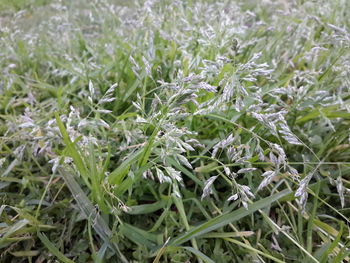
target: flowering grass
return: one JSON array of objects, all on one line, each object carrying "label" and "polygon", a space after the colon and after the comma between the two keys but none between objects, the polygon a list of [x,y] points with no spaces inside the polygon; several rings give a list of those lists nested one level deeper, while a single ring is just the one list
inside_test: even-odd
[{"label": "flowering grass", "polygon": [[0,255],[0,262],[291,262],[348,262],[350,258],[350,168],[350,22],[349,18],[350,2],[345,0],[325,1],[133,1],[127,3],[109,0],[95,1],[41,0],[19,1],[0,0]]}]

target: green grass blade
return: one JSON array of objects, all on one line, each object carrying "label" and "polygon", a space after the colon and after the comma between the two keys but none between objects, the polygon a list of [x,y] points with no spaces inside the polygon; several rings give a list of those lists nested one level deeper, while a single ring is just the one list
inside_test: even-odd
[{"label": "green grass blade", "polygon": [[[178,197],[174,194],[172,194],[172,198],[174,203],[179,211],[180,217],[185,227],[186,231],[189,231],[190,229],[189,223],[188,222],[186,213],[184,208],[183,201],[181,197]],[[196,251],[198,250],[198,246],[195,238],[191,238],[191,243],[193,247]],[[198,261],[201,262],[201,258],[199,256]]]},{"label": "green grass blade", "polygon": [[74,163],[78,169],[86,184],[89,188],[91,188],[90,181],[89,183],[87,169],[82,157],[81,156],[75,146],[75,145],[70,139],[66,129],[57,112],[55,112],[55,116],[57,124],[61,133],[63,140],[66,145],[66,150],[68,155],[73,158]]},{"label": "green grass blade", "polygon": [[214,261],[200,251],[196,249],[192,248],[194,247],[189,247],[185,246],[187,247],[180,247],[182,248],[189,251],[205,262],[208,263],[215,263]]},{"label": "green grass blade", "polygon": [[133,215],[147,214],[152,213],[163,208],[167,205],[168,201],[164,200],[161,200],[151,204],[147,204],[134,206],[128,207],[131,209],[126,213]]},{"label": "green grass blade", "polygon": [[28,250],[26,251],[22,251],[10,252],[13,256],[18,257],[33,257],[38,255],[41,253],[37,250]]},{"label": "green grass blade", "polygon": [[45,234],[38,232],[37,234],[42,243],[46,246],[48,250],[62,262],[65,263],[73,263],[75,262],[66,257],[63,253],[59,251],[55,245],[47,238]]},{"label": "green grass blade", "polygon": [[263,208],[270,206],[274,202],[288,195],[293,191],[286,189],[269,197],[260,200],[250,205],[248,209],[242,208],[237,209],[236,211],[218,216],[210,220],[209,221],[191,229],[191,230],[184,234],[180,236],[173,239],[169,244],[175,245],[179,245],[193,238],[212,231],[229,224],[253,213]]},{"label": "green grass blade", "polygon": [[95,262],[96,263],[102,263],[104,262],[103,259],[106,253],[108,247],[108,243],[104,243],[99,250],[96,255]]},{"label": "green grass blade", "polygon": [[157,245],[158,237],[158,235],[150,233],[146,231],[128,224],[124,223],[120,226],[120,231],[124,236],[137,244],[141,244],[150,249],[154,249]]},{"label": "green grass blade", "polygon": [[313,238],[312,234],[314,222],[315,216],[316,218],[316,213],[318,206],[318,200],[319,192],[321,184],[319,181],[317,184],[317,188],[316,188],[314,200],[313,204],[313,208],[308,220],[307,231],[307,251],[310,253],[312,253],[312,244]]},{"label": "green grass blade", "polygon": [[340,229],[337,236],[336,237],[333,241],[324,252],[321,257],[320,260],[321,263],[326,263],[328,259],[328,256],[335,252],[333,250],[338,246],[342,236],[343,232],[343,225],[341,222],[340,227]]},{"label": "green grass blade", "polygon": [[144,150],[143,149],[139,149],[139,150],[130,155],[126,160],[122,162],[122,164],[111,173],[108,178],[109,183],[114,184],[120,184],[128,171],[131,164],[135,163],[140,157],[143,153]]},{"label": "green grass blade", "polygon": [[6,233],[0,238],[0,245],[4,243],[4,241],[5,243],[7,238],[12,237],[10,236],[19,230],[25,227],[29,222],[30,221],[26,219],[22,219],[14,224],[8,228]]},{"label": "green grass blade", "polygon": [[61,168],[58,168],[59,173],[61,174],[64,179],[74,198],[79,208],[84,215],[88,218],[92,218],[94,221],[93,227],[97,234],[101,237],[103,241],[109,243],[111,247],[118,256],[122,262],[128,262],[125,257],[120,251],[119,247],[115,243],[111,243],[110,240],[112,233],[110,229],[106,223],[96,210],[94,206],[83,191],[79,185],[74,179],[73,175],[72,175]]},{"label": "green grass blade", "polygon": [[285,262],[271,255],[261,251],[249,245],[239,241],[232,238],[224,238],[224,240],[226,240],[230,242],[245,248],[255,253],[259,254],[272,260],[275,262],[282,263],[284,263]]}]

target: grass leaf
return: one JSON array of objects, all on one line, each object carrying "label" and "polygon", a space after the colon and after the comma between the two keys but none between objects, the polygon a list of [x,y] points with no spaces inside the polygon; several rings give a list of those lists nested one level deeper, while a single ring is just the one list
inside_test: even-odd
[{"label": "grass leaf", "polygon": [[198,226],[192,228],[184,234],[178,237],[173,238],[170,242],[170,244],[175,245],[179,245],[191,239],[217,229],[251,214],[263,208],[270,206],[274,202],[286,196],[292,192],[286,189],[269,197],[260,200],[248,206],[248,209],[240,208],[230,213],[227,213],[216,217]]}]

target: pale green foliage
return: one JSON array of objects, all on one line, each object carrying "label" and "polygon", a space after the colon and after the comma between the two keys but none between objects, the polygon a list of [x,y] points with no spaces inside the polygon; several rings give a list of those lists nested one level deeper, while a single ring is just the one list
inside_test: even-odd
[{"label": "pale green foliage", "polygon": [[0,261],[17,262],[57,258],[67,262],[112,262],[116,258],[124,262],[234,262],[343,262],[349,260],[349,239],[345,224],[349,224],[350,92],[350,2],[345,0],[325,1],[156,1],[117,2],[112,0],[92,1],[45,0],[20,1],[11,4],[6,0],[0,0],[0,131],[1,135],[0,170]]}]

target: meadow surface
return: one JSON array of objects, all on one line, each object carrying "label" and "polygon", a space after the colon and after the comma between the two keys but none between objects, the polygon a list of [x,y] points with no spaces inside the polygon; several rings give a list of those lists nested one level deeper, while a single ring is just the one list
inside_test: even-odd
[{"label": "meadow surface", "polygon": [[350,0],[325,1],[283,0],[214,1],[204,0],[171,1],[167,0],[136,1],[0,0],[0,262],[62,262],[66,263],[105,262],[182,262],[304,262],[337,263],[350,262]]}]

